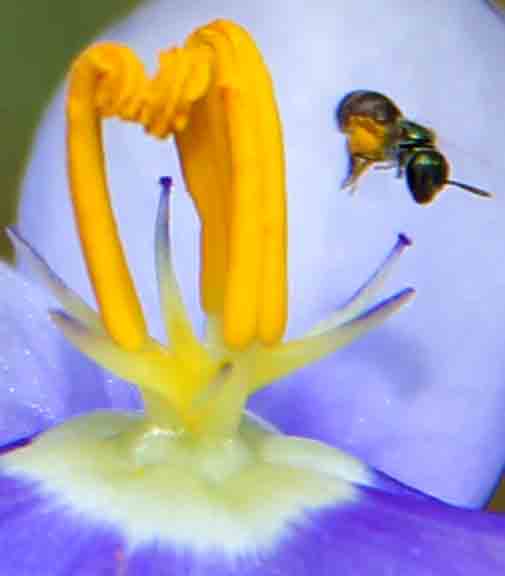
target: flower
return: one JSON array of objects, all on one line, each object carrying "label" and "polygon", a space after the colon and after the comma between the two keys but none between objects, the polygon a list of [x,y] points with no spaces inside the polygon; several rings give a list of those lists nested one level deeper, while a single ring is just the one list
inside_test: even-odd
[{"label": "flower", "polygon": [[[458,573],[459,568],[491,574],[502,573],[505,563],[502,552],[505,522],[501,516],[460,510],[436,501],[370,469],[360,461],[324,444],[281,434],[243,410],[247,396],[269,382],[327,354],[378,323],[408,301],[413,293],[409,288],[369,309],[370,302],[388,271],[409,242],[403,234],[382,266],[346,305],[300,340],[282,342],[286,319],[286,241],[282,135],[270,78],[257,48],[244,28],[222,19],[196,30],[183,46],[160,54],[160,69],[151,80],[132,51],[115,43],[92,46],[76,59],[70,75],[67,110],[69,179],[77,225],[99,312],[93,310],[55,274],[15,230],[10,236],[63,307],[49,314],[74,345],[99,364],[139,386],[145,403],[145,414],[101,411],[78,417],[37,436],[5,447],[0,463],[0,517],[4,523],[0,564],[3,573],[182,574],[333,574],[368,574],[382,570],[391,574]],[[165,346],[150,336],[124,256],[109,203],[101,135],[101,118],[113,115],[142,124],[150,134],[162,137],[175,133],[185,179],[202,222],[202,269],[200,291],[209,326],[203,343],[196,337],[181,298],[171,259],[169,209],[173,181],[163,178],[155,235],[158,287],[169,344]],[[18,282],[15,274],[4,271],[2,278],[7,287]]]},{"label": "flower", "polygon": [[[483,2],[457,3],[446,1],[408,5],[391,0],[378,4],[370,0],[357,3],[291,2],[287,12],[283,3],[184,2],[174,6],[161,0],[148,4],[124,23],[107,32],[107,37],[130,43],[150,66],[158,47],[219,12],[235,18],[253,32],[270,64],[283,114],[288,168],[290,247],[289,258],[290,336],[297,336],[343,301],[381,257],[383,249],[400,230],[406,230],[416,241],[416,256],[400,264],[397,281],[416,285],[419,295],[416,305],[334,357],[297,373],[284,385],[264,391],[252,399],[252,407],[285,431],[327,441],[422,490],[463,506],[481,506],[490,495],[504,462],[502,334],[502,269],[495,263],[503,260],[500,187],[503,175],[496,155],[505,127],[501,108],[502,78],[496,74],[504,45],[503,23]],[[452,165],[454,177],[496,192],[494,201],[479,201],[451,188],[428,208],[415,207],[403,182],[388,172],[367,174],[353,199],[338,190],[346,169],[344,137],[335,130],[334,112],[337,102],[349,89],[372,88],[390,95],[406,115],[436,129],[440,146]],[[163,149],[121,126],[107,125],[105,133],[114,202],[129,260],[153,335],[162,335],[153,283],[154,269],[149,257],[149,238],[138,230],[149,229],[156,213],[157,196],[146,191],[153,174],[173,173],[177,190],[184,187],[175,170],[177,158],[170,145]],[[91,297],[70,216],[64,163],[55,160],[63,156],[62,90],[46,114],[26,179],[19,223],[23,232],[49,259],[58,272],[87,299]],[[175,264],[191,317],[197,326],[202,322],[194,280],[198,267],[195,214],[183,193],[173,198],[177,215]]]}]

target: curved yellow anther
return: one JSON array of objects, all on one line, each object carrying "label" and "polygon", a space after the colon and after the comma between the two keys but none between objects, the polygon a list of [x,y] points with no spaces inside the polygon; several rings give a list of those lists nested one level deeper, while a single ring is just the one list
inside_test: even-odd
[{"label": "curved yellow anther", "polygon": [[224,340],[230,347],[241,348],[257,339],[266,344],[272,344],[281,338],[285,327],[287,312],[285,184],[282,134],[270,76],[255,44],[244,29],[228,21],[218,21],[193,32],[185,45],[190,52],[206,49],[205,56],[212,55],[213,77],[206,96],[195,104],[186,126],[176,137],[186,181],[197,206],[202,222],[202,262],[201,289],[203,306],[209,313],[223,315]]},{"label": "curved yellow anther", "polygon": [[202,221],[201,242],[202,257],[201,298],[203,307],[209,314],[222,317],[224,342],[231,348],[242,348],[257,340],[269,346],[280,339],[285,327],[287,311],[285,185],[282,134],[270,76],[254,43],[246,31],[229,21],[217,21],[194,32],[183,47],[161,53],[159,70],[153,79],[147,79],[143,67],[132,52],[121,46],[106,44],[91,47],[76,60],[71,73],[67,107],[69,172],[76,217],[88,268],[105,326],[116,342],[127,348],[137,349],[146,339],[146,327],[119,241],[106,186],[100,126],[102,117],[114,115],[141,123],[151,135],[163,138],[174,132],[185,179]]},{"label": "curved yellow anther", "polygon": [[94,46],[82,53],[72,66],[67,98],[67,143],[69,180],[76,220],[89,274],[99,306],[103,322],[110,335],[118,344],[127,349],[139,349],[147,338],[146,324],[118,236],[117,229],[110,203],[105,174],[101,132],[101,116],[121,115],[126,119],[134,118],[140,110],[139,89],[145,82],[143,67],[129,48],[108,44]]}]

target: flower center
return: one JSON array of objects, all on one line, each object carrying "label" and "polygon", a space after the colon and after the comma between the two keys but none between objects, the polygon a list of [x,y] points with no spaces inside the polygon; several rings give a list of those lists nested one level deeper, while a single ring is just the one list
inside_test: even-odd
[{"label": "flower center", "polygon": [[[15,233],[13,239],[32,259],[35,268],[63,305],[64,311],[51,311],[51,316],[77,348],[116,375],[140,387],[151,426],[205,441],[233,437],[239,426],[247,397],[262,387],[336,350],[384,320],[412,297],[413,289],[406,289],[379,304],[369,308],[391,267],[410,242],[403,234],[381,266],[345,305],[299,340],[281,343],[286,321],[286,208],[281,128],[269,74],[256,47],[246,31],[231,22],[217,21],[194,32],[183,47],[161,53],[159,72],[149,80],[142,65],[128,48],[110,43],[93,46],[82,53],[74,63],[70,76],[67,110],[68,163],[71,193],[84,256],[100,311],[99,315],[63,284],[32,249]],[[197,338],[185,309],[172,266],[170,239],[170,214],[171,178],[161,178],[162,190],[155,230],[155,249],[159,293],[169,344],[164,345],[150,337],[120,242],[110,202],[105,173],[101,126],[102,118],[113,115],[142,124],[150,134],[162,138],[174,133],[185,181],[201,219],[201,303],[209,318],[204,342]]]}]

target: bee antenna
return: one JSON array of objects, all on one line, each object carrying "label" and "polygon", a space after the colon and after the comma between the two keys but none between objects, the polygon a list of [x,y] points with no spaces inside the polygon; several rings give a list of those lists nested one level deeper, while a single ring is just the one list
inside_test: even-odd
[{"label": "bee antenna", "polygon": [[464,183],[452,180],[446,180],[446,184],[455,186],[479,196],[488,198],[492,198],[494,196],[493,193],[484,190],[476,187],[465,184]]}]

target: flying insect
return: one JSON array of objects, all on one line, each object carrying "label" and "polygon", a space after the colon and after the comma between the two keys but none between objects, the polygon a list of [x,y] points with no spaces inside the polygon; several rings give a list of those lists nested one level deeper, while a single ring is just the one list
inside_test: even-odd
[{"label": "flying insect", "polygon": [[398,177],[405,177],[408,188],[415,202],[421,204],[430,203],[446,186],[451,185],[483,197],[492,197],[491,193],[476,187],[457,181],[449,179],[450,164],[438,148],[436,142],[436,135],[433,130],[407,119],[393,101],[381,93],[359,89],[348,94],[342,99],[337,108],[337,121],[339,129],[347,136],[347,146],[349,157],[349,172],[341,187],[354,190],[360,177],[372,166],[387,168],[396,167]]}]

